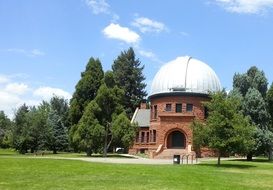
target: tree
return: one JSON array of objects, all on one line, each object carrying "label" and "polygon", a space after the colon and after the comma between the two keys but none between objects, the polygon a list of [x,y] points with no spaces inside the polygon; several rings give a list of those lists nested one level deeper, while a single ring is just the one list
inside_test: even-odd
[{"label": "tree", "polygon": [[121,103],[124,92],[115,85],[112,72],[106,72],[104,79],[98,91],[95,99],[88,104],[80,121],[76,128],[72,128],[74,131],[73,139],[74,143],[80,144],[80,147],[85,149],[90,156],[92,152],[97,152],[102,150],[105,158],[108,150],[111,145],[121,145],[121,143],[124,147],[128,147],[132,141],[135,135],[135,127],[131,125],[129,120],[124,113],[123,107]]},{"label": "tree", "polygon": [[[272,83],[267,93],[266,102],[267,100],[267,106],[268,112],[270,115],[271,119],[269,127],[269,129],[272,135],[273,129],[273,83]],[[271,140],[271,142],[269,146],[269,159],[271,162],[273,158],[272,157],[273,141],[273,135],[271,138],[269,137]]]},{"label": "tree", "polygon": [[103,126],[101,125],[96,117],[100,112],[101,111],[99,107],[96,103],[95,101],[91,101],[86,108],[82,117],[77,126],[74,130],[75,130],[74,134],[72,139],[74,143],[79,145],[80,150],[85,150],[87,154],[87,156],[92,156],[90,155],[94,152],[96,153],[100,152],[103,143],[103,139],[105,131]]},{"label": "tree", "polygon": [[248,160],[252,160],[252,154],[254,153],[258,154],[263,153],[269,150],[270,142],[270,133],[269,126],[270,116],[267,109],[266,103],[262,96],[260,92],[254,88],[250,88],[252,89],[249,89],[246,95],[244,100],[243,107],[244,114],[249,116],[256,127],[257,128],[255,136],[256,142],[256,146],[254,150],[252,150],[248,156]]},{"label": "tree", "polygon": [[[252,160],[252,156],[254,153],[258,154],[267,148],[264,147],[268,147],[269,140],[270,134],[266,134],[271,131],[267,130],[269,119],[267,111],[265,108],[265,101],[268,83],[266,78],[264,72],[259,70],[257,67],[253,66],[247,72],[243,74],[235,74],[233,80],[233,84],[234,90],[238,90],[242,94],[243,98],[243,103],[242,110],[245,116],[249,116],[256,126],[256,132],[255,136],[257,144],[255,149],[250,152],[247,156],[248,160]],[[256,105],[257,107],[253,106]]]},{"label": "tree", "polygon": [[125,93],[123,101],[123,104],[126,110],[125,110],[130,119],[131,118],[136,108],[147,94],[145,90],[146,85],[144,82],[145,78],[142,72],[143,72],[144,66],[141,66],[141,62],[137,59],[135,58],[135,54],[133,48],[129,48],[127,51],[121,52],[121,53],[114,62],[112,66],[113,74],[114,74],[114,78],[118,87],[124,90]]},{"label": "tree", "polygon": [[256,89],[262,94],[263,98],[265,98],[267,90],[267,87],[268,83],[266,78],[264,72],[259,70],[257,67],[254,66],[249,69],[248,69],[247,73],[241,74],[235,73],[234,77],[233,78],[233,88],[235,88],[239,90],[244,97],[250,88],[254,88]]},{"label": "tree", "polygon": [[112,125],[111,132],[113,140],[113,142],[115,145],[116,146],[124,147],[126,150],[131,146],[134,141],[137,130],[137,125],[131,123],[130,121],[124,112],[122,112],[122,113],[118,115],[118,117],[114,120]]},{"label": "tree", "polygon": [[15,114],[14,124],[14,128],[12,132],[13,143],[13,147],[21,153],[23,154],[27,153],[31,141],[30,130],[30,120],[28,115],[29,109],[29,107],[24,104],[23,105],[19,107]]},{"label": "tree", "polygon": [[50,99],[50,105],[51,109],[56,111],[56,112],[60,117],[63,124],[66,128],[69,128],[69,120],[68,116],[69,112],[69,108],[67,100],[66,101],[63,97],[59,97],[55,95]]},{"label": "tree", "polygon": [[105,83],[103,84],[102,84],[98,91],[98,93],[95,99],[95,101],[98,105],[101,111],[100,113],[96,115],[96,117],[99,121],[102,126],[104,126],[104,137],[103,154],[105,158],[107,156],[107,152],[112,142],[113,138],[111,131],[112,123],[115,117],[123,111],[123,108],[121,104],[121,100],[123,96],[123,91],[116,86],[112,87],[114,88],[108,87]]},{"label": "tree", "polygon": [[272,83],[267,93],[267,99],[266,97],[267,102],[267,106],[269,114],[270,114],[271,118],[273,118],[273,83]]},{"label": "tree", "polygon": [[81,78],[77,84],[76,89],[70,102],[70,109],[69,116],[71,123],[71,125],[74,125],[78,123],[78,122],[81,118],[83,114],[84,109],[90,101],[91,101],[96,97],[97,91],[101,85],[101,81],[103,78],[104,73],[103,72],[100,60],[98,59],[94,59],[92,56],[87,64],[85,71],[81,73]]},{"label": "tree", "polygon": [[50,106],[48,102],[42,101],[42,103],[36,107],[31,107],[29,113],[28,113],[30,121],[30,130],[31,142],[30,146],[31,152],[34,152],[39,150],[43,150],[47,149],[47,144],[49,133],[49,129],[47,123],[47,121],[50,109]]},{"label": "tree", "polygon": [[48,116],[47,124],[49,127],[49,134],[50,134],[48,143],[49,143],[48,145],[51,151],[52,150],[53,150],[53,154],[56,154],[58,150],[59,151],[64,150],[68,147],[68,135],[67,130],[63,124],[60,117],[55,110],[51,109]]},{"label": "tree", "polygon": [[[217,151],[218,155],[218,165],[220,165],[220,160],[222,155],[229,154],[235,154],[233,153],[241,154],[245,154],[251,149],[254,144],[253,134],[254,128],[247,117],[244,117],[242,113],[238,112],[238,107],[240,104],[238,100],[232,97],[228,97],[222,92],[218,92],[220,93],[213,94],[210,102],[205,103],[209,111],[209,115],[206,121],[206,126],[199,130],[198,125],[193,127],[199,132],[193,134],[193,136],[197,136],[195,142],[200,145],[204,145]],[[207,135],[200,134],[200,130],[205,131]],[[198,137],[199,134],[202,137]]]},{"label": "tree", "polygon": [[233,78],[233,88],[238,90],[244,97],[250,87],[250,85],[249,76],[246,74],[241,74],[235,73],[234,77]]},{"label": "tree", "polygon": [[4,111],[0,111],[0,147],[5,148],[9,147],[11,145],[10,142],[11,127],[12,125],[10,119],[5,115]]}]

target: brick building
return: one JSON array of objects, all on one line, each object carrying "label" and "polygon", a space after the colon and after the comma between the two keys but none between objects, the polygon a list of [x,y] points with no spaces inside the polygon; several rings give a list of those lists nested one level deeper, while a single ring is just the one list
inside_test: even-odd
[{"label": "brick building", "polygon": [[[138,123],[139,129],[133,146],[130,148],[129,153],[133,154],[140,153],[146,153],[152,158],[171,158],[175,154],[196,154],[192,149],[192,131],[190,127],[194,118],[196,118],[203,121],[206,117],[206,109],[201,102],[209,101],[208,93],[221,90],[221,86],[218,78],[214,71],[206,64],[196,59],[187,56],[185,57],[179,57],[163,66],[157,73],[154,78],[152,83],[148,106],[144,102],[135,112],[132,121]],[[201,155],[206,156],[207,151],[202,150]],[[146,108],[150,106],[150,110]]]}]

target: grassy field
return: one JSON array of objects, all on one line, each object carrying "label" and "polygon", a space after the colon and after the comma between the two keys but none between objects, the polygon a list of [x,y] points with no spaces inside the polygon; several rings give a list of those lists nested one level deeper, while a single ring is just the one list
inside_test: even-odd
[{"label": "grassy field", "polygon": [[236,161],[223,161],[222,167],[217,167],[214,162],[209,162],[197,165],[145,165],[109,164],[85,162],[81,161],[67,160],[42,159],[31,156],[25,156],[19,155],[11,151],[6,151],[0,150],[0,190],[13,189],[45,189],[49,190],[68,189],[76,190],[81,189],[125,189],[184,189],[188,190],[195,189],[230,189],[234,190],[241,189],[273,189],[273,163],[269,163],[264,160],[258,160],[254,162]]}]

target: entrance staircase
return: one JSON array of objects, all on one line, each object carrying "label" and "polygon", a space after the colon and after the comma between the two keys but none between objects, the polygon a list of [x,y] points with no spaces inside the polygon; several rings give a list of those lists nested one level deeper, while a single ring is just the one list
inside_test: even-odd
[{"label": "entrance staircase", "polygon": [[194,155],[195,157],[195,153],[194,151],[188,152],[188,150],[186,149],[164,149],[162,152],[154,156],[155,159],[173,159],[173,155],[181,155],[179,156],[186,155]]}]

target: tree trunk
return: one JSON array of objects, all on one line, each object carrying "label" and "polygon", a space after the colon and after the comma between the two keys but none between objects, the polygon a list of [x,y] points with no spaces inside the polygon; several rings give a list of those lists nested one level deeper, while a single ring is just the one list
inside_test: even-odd
[{"label": "tree trunk", "polygon": [[108,141],[107,143],[108,139],[108,125],[105,130],[104,144],[103,157],[107,157]]},{"label": "tree trunk", "polygon": [[88,157],[91,157],[92,153],[92,152],[91,148],[87,148],[86,153]]},{"label": "tree trunk", "polygon": [[252,161],[252,153],[249,153],[247,156],[247,161]]},{"label": "tree trunk", "polygon": [[220,163],[221,159],[220,161],[221,155],[219,152],[217,165],[220,166]]},{"label": "tree trunk", "polygon": [[53,150],[53,154],[57,154],[57,150],[54,148]]},{"label": "tree trunk", "polygon": [[272,161],[273,158],[272,153],[272,146],[269,146],[268,160],[271,161]]}]

